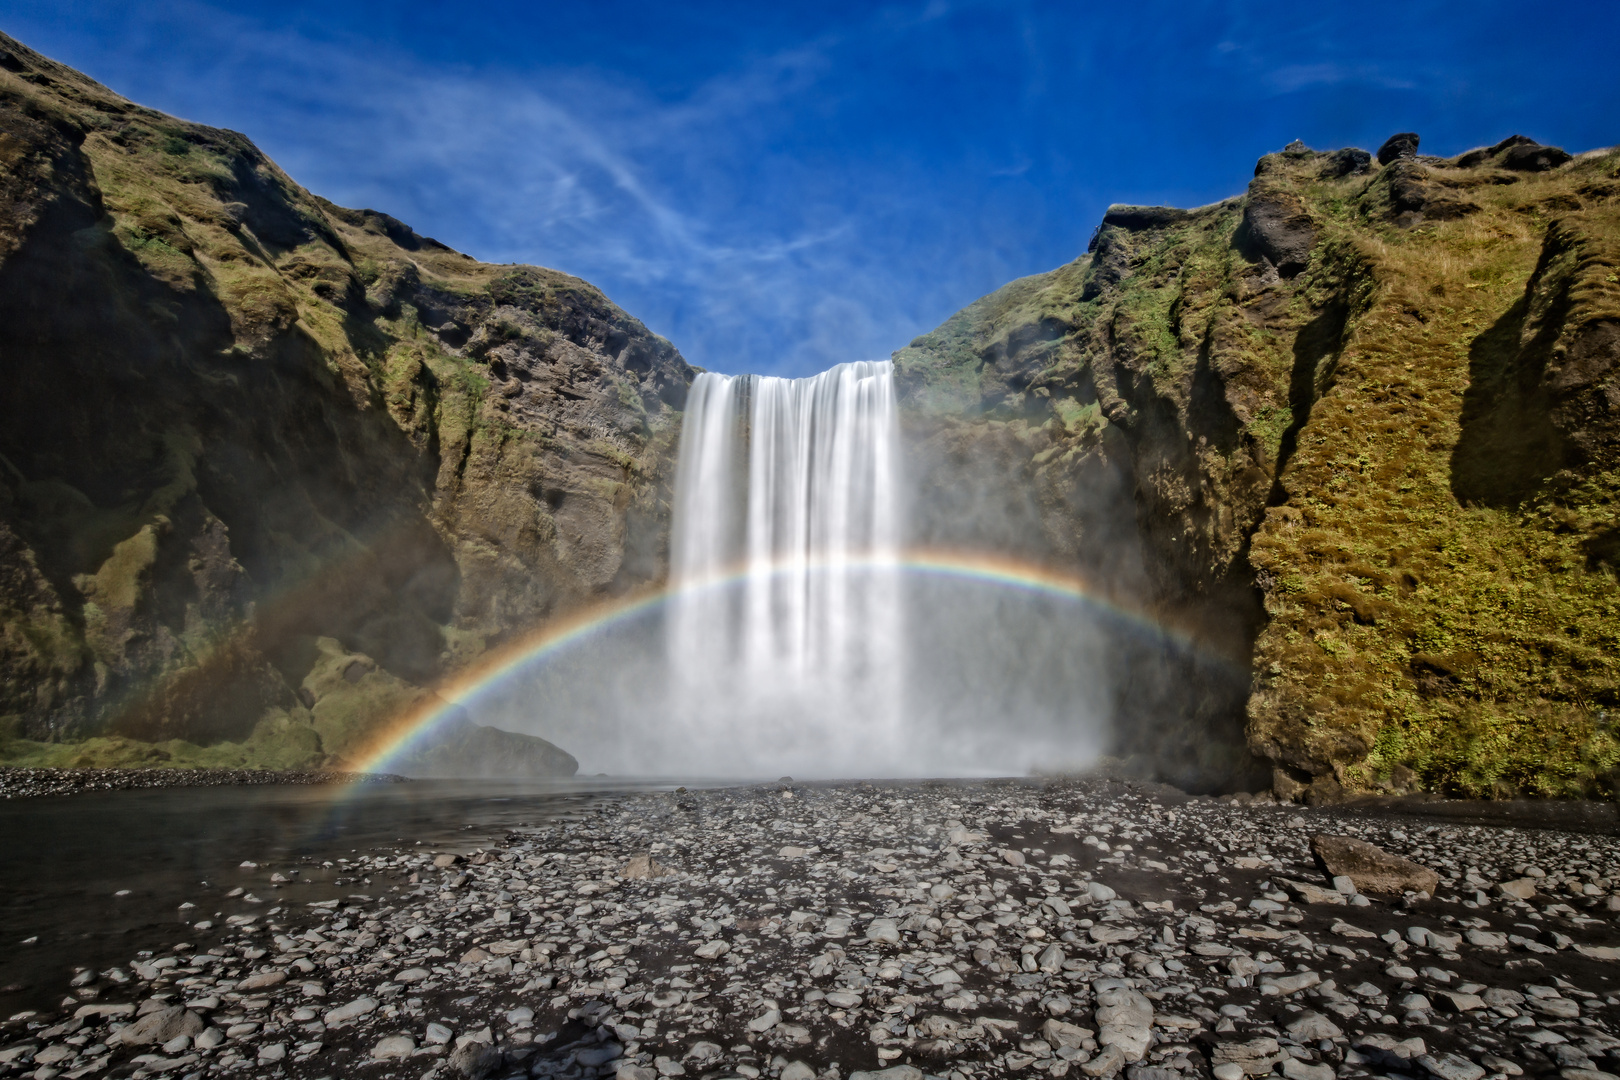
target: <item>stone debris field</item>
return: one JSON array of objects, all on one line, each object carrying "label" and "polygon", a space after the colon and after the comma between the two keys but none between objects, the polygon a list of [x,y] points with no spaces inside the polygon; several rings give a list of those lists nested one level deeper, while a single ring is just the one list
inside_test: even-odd
[{"label": "stone debris field", "polygon": [[[901,784],[772,785],[603,797],[582,813],[456,851],[407,846],[336,861],[354,893],[318,902],[300,898],[300,866],[243,865],[252,883],[232,916],[197,910],[189,940],[106,971],[80,970],[54,1012],[22,1012],[0,1028],[0,1077],[312,1077],[888,1080],[1075,1077],[1141,1080],[1373,1077],[1458,1080],[1557,1074],[1567,1080],[1612,1080],[1620,1071],[1620,861],[1613,837],[1196,798],[1152,785],[1070,780]],[[231,906],[202,892],[207,908]]]}]

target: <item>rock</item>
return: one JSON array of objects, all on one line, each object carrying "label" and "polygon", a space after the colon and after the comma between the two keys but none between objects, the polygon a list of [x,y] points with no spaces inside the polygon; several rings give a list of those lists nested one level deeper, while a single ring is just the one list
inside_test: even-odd
[{"label": "rock", "polygon": [[205,1024],[202,1018],[181,1006],[171,1006],[148,1013],[131,1024],[110,1036],[107,1040],[108,1045],[127,1045],[132,1046],[162,1044],[181,1036],[189,1037],[197,1035],[204,1030]]},{"label": "rock", "polygon": [[1300,1044],[1309,1044],[1324,1039],[1336,1039],[1343,1035],[1342,1029],[1320,1013],[1308,1012],[1286,1026],[1290,1037]]},{"label": "rock", "polygon": [[1335,1070],[1327,1064],[1312,1064],[1296,1059],[1290,1055],[1282,1057],[1281,1072],[1288,1080],[1334,1080]]},{"label": "rock", "polygon": [[394,981],[403,985],[409,985],[426,981],[430,977],[430,973],[427,969],[419,967],[413,967],[402,970],[395,974]]},{"label": "rock", "polygon": [[1413,1060],[1427,1053],[1423,1039],[1415,1037],[1400,1041],[1385,1032],[1374,1032],[1352,1039],[1352,1047],[1373,1063],[1382,1067],[1399,1071],[1408,1070]]},{"label": "rock", "polygon": [[1125,1053],[1117,1045],[1107,1045],[1087,1061],[1081,1064],[1081,1072],[1090,1077],[1101,1079],[1116,1075],[1126,1062]]},{"label": "rock", "polygon": [[781,1019],[781,1013],[775,1009],[771,1009],[747,1022],[747,1029],[757,1034],[765,1032],[778,1025]]},{"label": "rock", "polygon": [[424,1044],[429,1045],[447,1045],[453,1037],[453,1030],[444,1024],[432,1022],[427,1025],[424,1034]]},{"label": "rock", "polygon": [[694,950],[694,955],[703,959],[712,960],[717,959],[730,951],[730,946],[726,941],[714,940],[705,943]]},{"label": "rock", "polygon": [[1140,935],[1141,931],[1137,927],[1121,925],[1110,925],[1105,924],[1093,926],[1086,932],[1091,941],[1101,944],[1115,944],[1136,940]]},{"label": "rock", "polygon": [[434,857],[433,862],[433,866],[438,869],[448,869],[454,866],[463,860],[461,856],[454,854],[441,854]]},{"label": "rock", "polygon": [[1554,1018],[1572,1020],[1580,1017],[1581,1011],[1578,1003],[1570,999],[1559,997],[1530,997],[1525,1004],[1531,1010]]},{"label": "rock", "polygon": [[668,876],[674,872],[653,859],[651,855],[641,855],[631,859],[620,868],[618,875],[621,879],[632,880],[654,879]]},{"label": "rock", "polygon": [[1263,995],[1287,996],[1319,984],[1321,980],[1320,974],[1312,970],[1285,976],[1262,976],[1261,991]]},{"label": "rock", "polygon": [[1320,175],[1325,179],[1334,179],[1346,176],[1365,174],[1371,170],[1372,155],[1366,151],[1358,148],[1344,148],[1329,154],[1323,163]]},{"label": "rock", "polygon": [[1620,947],[1610,946],[1592,946],[1581,944],[1574,944],[1574,948],[1577,953],[1588,958],[1609,961],[1620,960]]},{"label": "rock", "polygon": [[1106,903],[1115,899],[1117,895],[1114,889],[1098,881],[1093,881],[1086,884],[1086,893],[1095,903]]},{"label": "rock", "polygon": [[1277,879],[1285,889],[1292,893],[1301,901],[1307,903],[1344,905],[1346,901],[1346,894],[1336,889],[1326,889],[1310,883],[1288,879]]},{"label": "rock", "polygon": [[478,1041],[469,1041],[461,1044],[449,1056],[449,1067],[466,1080],[483,1080],[501,1064],[501,1053],[490,1044]]},{"label": "rock", "polygon": [[1463,1013],[1487,1007],[1482,997],[1473,994],[1446,990],[1437,991],[1436,997],[1442,1004],[1448,1006],[1450,1012]]},{"label": "rock", "polygon": [[653,1069],[636,1065],[628,1061],[623,1061],[618,1064],[615,1074],[615,1080],[657,1080],[658,1074]]},{"label": "rock", "polygon": [[999,853],[1001,858],[1010,865],[1016,867],[1021,867],[1025,865],[1026,861],[1024,854],[1020,851],[1012,849],[1002,849]]},{"label": "rock", "polygon": [[328,1011],[322,1019],[327,1026],[340,1026],[375,1011],[379,1004],[377,999],[370,997],[360,997],[346,1004]]},{"label": "rock", "polygon": [[1213,1067],[1212,1073],[1216,1080],[1240,1080],[1247,1075],[1242,1065],[1236,1062],[1226,1061]]},{"label": "rock", "polygon": [[862,1003],[862,997],[858,993],[839,991],[831,991],[826,994],[824,999],[828,1004],[837,1008],[846,1009],[858,1008]]},{"label": "rock", "polygon": [[1348,876],[1359,892],[1364,894],[1401,896],[1408,891],[1433,893],[1440,881],[1437,873],[1410,860],[1386,852],[1370,843],[1343,836],[1319,835],[1312,838],[1312,849],[1331,877]]},{"label": "rock", "polygon": [[898,944],[901,939],[901,934],[894,919],[878,918],[869,923],[866,929],[866,937],[868,941],[880,944]]},{"label": "rock", "polygon": [[1050,1019],[1040,1027],[1042,1038],[1049,1044],[1055,1047],[1065,1047],[1080,1049],[1085,1041],[1093,1037],[1094,1033],[1089,1029],[1071,1023]]},{"label": "rock", "polygon": [[1428,1054],[1417,1057],[1415,1061],[1441,1080],[1481,1080],[1485,1075],[1485,1071],[1482,1067],[1467,1059],[1452,1053]]},{"label": "rock", "polygon": [[881,1070],[869,1071],[856,1070],[850,1073],[849,1080],[924,1080],[924,1075],[921,1070],[909,1065],[898,1065]]},{"label": "rock", "polygon": [[812,1080],[816,1075],[815,1069],[802,1061],[795,1060],[783,1067],[778,1080]]},{"label": "rock", "polygon": [[1479,948],[1498,949],[1505,949],[1509,943],[1505,933],[1480,930],[1476,929],[1470,929],[1464,932],[1464,938],[1469,944]]},{"label": "rock", "polygon": [[1097,990],[1095,997],[1097,1005],[1095,1016],[1098,1027],[1097,1042],[1103,1046],[1116,1046],[1127,1061],[1139,1061],[1144,1056],[1150,1041],[1154,1014],[1153,1002],[1138,992],[1125,986]]},{"label": "rock", "polygon": [[385,1037],[375,1044],[371,1052],[372,1060],[391,1060],[409,1057],[416,1048],[415,1040],[407,1035],[394,1035]]},{"label": "rock", "polygon": [[274,1043],[259,1047],[257,1055],[258,1062],[265,1064],[272,1064],[280,1062],[285,1059],[287,1051],[286,1044],[282,1043]]},{"label": "rock", "polygon": [[1560,148],[1530,143],[1511,146],[1500,156],[1499,163],[1502,168],[1517,171],[1540,172],[1548,171],[1564,164],[1571,160],[1572,156]]},{"label": "rock", "polygon": [[279,985],[286,981],[288,974],[284,971],[264,971],[245,977],[236,984],[236,988],[239,992],[265,989]]},{"label": "rock", "polygon": [[1377,152],[1377,160],[1380,165],[1388,165],[1401,158],[1415,158],[1421,138],[1417,133],[1406,132],[1393,135],[1387,139]]},{"label": "rock", "polygon": [[1536,894],[1536,880],[1530,876],[1501,882],[1495,886],[1497,893],[1504,898],[1519,900],[1531,900]]},{"label": "rock", "polygon": [[1211,1064],[1218,1067],[1224,1064],[1237,1065],[1246,1076],[1265,1076],[1280,1060],[1280,1046],[1274,1038],[1260,1037],[1243,1042],[1218,1042],[1209,1052]]},{"label": "rock", "polygon": [[1251,192],[1245,208],[1244,221],[1253,248],[1271,262],[1284,277],[1294,277],[1305,268],[1317,236],[1315,225],[1303,202],[1291,192],[1251,185]]}]

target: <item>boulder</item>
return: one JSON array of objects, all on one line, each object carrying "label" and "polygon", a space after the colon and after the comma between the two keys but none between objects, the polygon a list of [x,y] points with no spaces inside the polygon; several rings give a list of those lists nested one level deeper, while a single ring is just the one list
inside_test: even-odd
[{"label": "boulder", "polygon": [[1096,994],[1096,1019],[1098,1026],[1097,1042],[1104,1047],[1116,1047],[1128,1062],[1140,1061],[1145,1055],[1150,1042],[1154,1013],[1153,1002],[1137,991],[1123,986],[1099,990]]},{"label": "boulder", "polygon": [[1264,1076],[1271,1072],[1273,1067],[1281,1060],[1281,1049],[1275,1038],[1260,1037],[1243,1042],[1224,1042],[1216,1044],[1209,1052],[1211,1064],[1217,1069],[1224,1065],[1235,1065],[1247,1076]]},{"label": "boulder", "polygon": [[1331,877],[1348,876],[1361,894],[1399,896],[1408,891],[1433,893],[1439,883],[1439,875],[1434,871],[1410,860],[1386,852],[1372,844],[1349,837],[1325,835],[1318,835],[1312,838],[1312,851]]},{"label": "boulder", "polygon": [[1371,170],[1372,155],[1366,151],[1358,148],[1343,148],[1328,155],[1321,166],[1321,176],[1325,179],[1333,179],[1353,175],[1365,174]]},{"label": "boulder", "polygon": [[630,880],[638,880],[660,878],[670,875],[673,871],[656,861],[649,855],[641,855],[631,859],[617,872],[620,878]]},{"label": "boulder", "polygon": [[450,1055],[449,1062],[451,1069],[465,1080],[483,1080],[500,1065],[502,1058],[501,1053],[495,1047],[480,1041],[467,1041],[456,1048]]},{"label": "boulder", "polygon": [[1511,147],[1501,156],[1500,163],[1502,168],[1518,171],[1538,172],[1549,171],[1571,160],[1572,156],[1561,148],[1531,144]]},{"label": "boulder", "polygon": [[1386,165],[1403,158],[1415,158],[1420,140],[1419,134],[1411,132],[1405,132],[1393,135],[1387,139],[1377,152],[1377,159],[1380,165]]},{"label": "boulder", "polygon": [[201,1033],[205,1026],[203,1019],[195,1013],[189,1011],[182,1006],[173,1006],[148,1013],[106,1039],[109,1045],[119,1044],[133,1046],[163,1044],[179,1037],[191,1037]]},{"label": "boulder", "polygon": [[1513,135],[1492,146],[1469,151],[1459,156],[1454,163],[1457,167],[1470,168],[1494,164],[1502,168],[1517,171],[1540,172],[1555,168],[1571,160],[1571,155],[1558,147],[1545,146],[1526,136]]}]

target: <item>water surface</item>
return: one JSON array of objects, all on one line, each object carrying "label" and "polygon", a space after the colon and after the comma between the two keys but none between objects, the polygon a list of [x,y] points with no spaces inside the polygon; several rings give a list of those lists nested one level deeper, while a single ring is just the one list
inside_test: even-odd
[{"label": "water surface", "polygon": [[[347,786],[258,786],[177,788],[101,792],[0,801],[0,1018],[26,1008],[57,1009],[76,968],[126,966],[138,951],[186,941],[205,948],[218,931],[198,930],[192,924],[244,913],[266,915],[277,907],[358,894],[381,898],[393,883],[349,873],[342,860],[373,849],[413,846],[464,852],[528,827],[592,812],[595,806],[659,784],[598,779],[553,784],[489,781],[435,781]],[[272,871],[292,878],[287,885],[271,886]]]}]

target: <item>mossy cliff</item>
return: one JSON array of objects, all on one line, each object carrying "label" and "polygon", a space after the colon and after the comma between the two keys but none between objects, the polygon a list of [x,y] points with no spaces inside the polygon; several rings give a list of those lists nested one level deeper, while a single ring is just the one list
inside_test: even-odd
[{"label": "mossy cliff", "polygon": [[1571,155],[1521,137],[1447,160],[1416,155],[1417,136],[1397,136],[1380,152],[1315,152],[1298,143],[1261,159],[1246,194],[1199,210],[1113,206],[1081,259],[987,296],[895,355],[924,503],[923,532],[930,540],[995,542],[1086,574],[1115,599],[1142,608],[1192,642],[1138,643],[1116,691],[1120,754],[1184,783],[1254,785],[1242,749],[1252,752],[1281,796],[1327,800],[1348,791],[1421,790],[1482,797],[1610,795],[1620,787],[1620,301],[1620,151]]},{"label": "mossy cliff", "polygon": [[558,612],[663,575],[669,449],[691,371],[674,348],[580,280],[539,267],[482,265],[377,212],[342,209],[298,187],[244,137],[146,110],[0,34],[0,629],[0,730],[11,758],[60,762],[138,760],[291,766],[341,763],[375,723],[505,636]]}]

